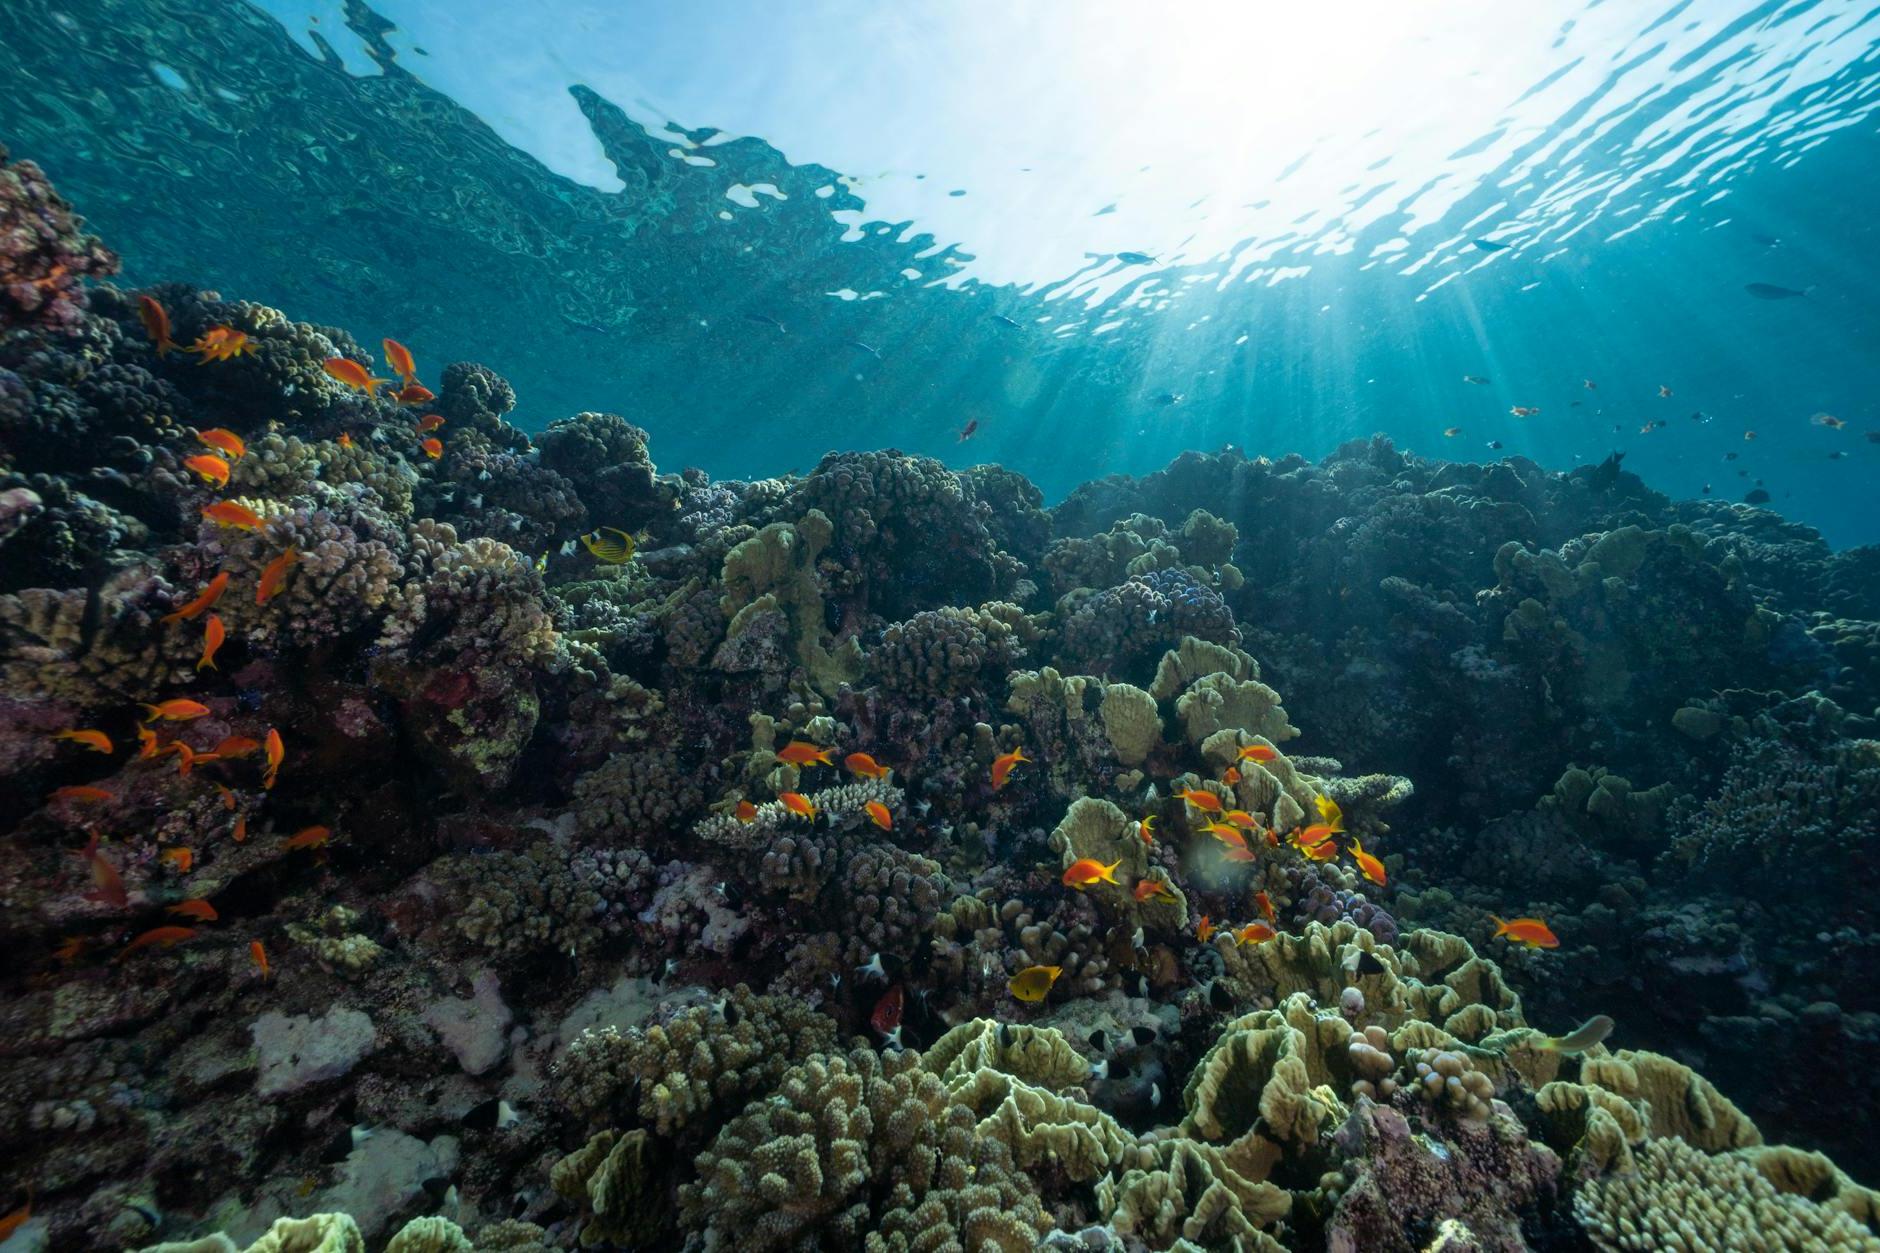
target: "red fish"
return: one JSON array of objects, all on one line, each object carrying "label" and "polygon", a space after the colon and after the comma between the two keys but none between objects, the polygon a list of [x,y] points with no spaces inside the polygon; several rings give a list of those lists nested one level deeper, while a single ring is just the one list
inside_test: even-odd
[{"label": "red fish", "polygon": [[1300,831],[1295,838],[1295,842],[1303,849],[1309,850],[1317,847],[1328,841],[1335,832],[1334,826],[1327,823],[1317,823],[1309,826]]},{"label": "red fish", "polygon": [[426,435],[435,431],[445,424],[446,420],[441,414],[432,413],[423,416],[417,424],[417,430],[420,435]]},{"label": "red fish", "polygon": [[378,388],[391,380],[372,376],[366,367],[348,358],[335,357],[326,359],[322,363],[322,369],[330,377],[354,389],[363,391],[369,396],[375,397]]},{"label": "red fish", "polygon": [[971,419],[959,433],[956,442],[964,442],[972,437],[977,429],[979,424],[977,419]]},{"label": "red fish", "polygon": [[79,855],[88,863],[95,889],[82,895],[81,899],[121,909],[128,905],[128,896],[121,877],[115,866],[100,852],[100,838],[94,831],[86,845]]},{"label": "red fish", "polygon": [[137,757],[140,761],[153,759],[165,751],[161,746],[159,737],[153,729],[146,727],[139,727],[136,732],[140,742],[140,748]]},{"label": "red fish", "polygon": [[416,373],[414,360],[409,350],[399,342],[388,337],[382,339],[382,346],[387,364],[407,383],[414,381]]},{"label": "red fish", "polygon": [[435,394],[418,382],[410,381],[394,394],[393,398],[401,404],[412,405],[426,404],[436,399]]},{"label": "red fish", "polygon": [[166,948],[194,939],[199,934],[196,928],[173,925],[152,928],[136,937],[120,952],[115,960],[122,961],[137,950],[154,945]]},{"label": "red fish", "polygon": [[197,671],[206,668],[215,669],[215,654],[225,641],[226,637],[225,629],[218,615],[211,613],[206,619],[202,654],[196,665]]},{"label": "red fish", "polygon": [[1256,829],[1257,824],[1251,814],[1246,811],[1236,809],[1227,811],[1223,815],[1224,821],[1244,830],[1252,831]]},{"label": "red fish", "polygon": [[434,436],[430,436],[421,441],[420,448],[427,457],[435,461],[441,459],[444,451],[444,446],[441,440]]},{"label": "red fish", "polygon": [[57,788],[51,793],[49,799],[56,801],[74,801],[101,802],[113,799],[114,794],[102,788],[82,785],[74,785]]},{"label": "red fish", "polygon": [[1251,862],[1255,860],[1257,855],[1253,850],[1243,844],[1224,848],[1222,855],[1224,860],[1232,862]]},{"label": "red fish", "polygon": [[219,525],[248,530],[259,530],[263,524],[263,519],[251,509],[234,501],[220,501],[201,509],[201,516]]},{"label": "red fish", "polygon": [[245,443],[239,435],[225,428],[212,428],[197,433],[196,438],[205,445],[215,449],[229,458],[238,460],[244,456],[246,450]]},{"label": "red fish", "polygon": [[897,983],[880,997],[870,1017],[870,1025],[877,1032],[885,1036],[893,1036],[901,1024],[905,1000],[903,987]]},{"label": "red fish", "polygon": [[748,800],[740,800],[735,807],[734,814],[739,821],[748,823],[754,820],[758,812],[757,806]]},{"label": "red fish", "polygon": [[1150,815],[1140,820],[1137,825],[1137,833],[1146,846],[1153,847],[1155,842],[1153,836],[1154,824],[1156,820],[1154,816]]},{"label": "red fish", "polygon": [[1512,942],[1531,948],[1557,948],[1560,941],[1547,925],[1539,918],[1525,917],[1509,920],[1490,915],[1496,927],[1495,936],[1507,938]]},{"label": "red fish", "polygon": [[1231,787],[1238,784],[1243,779],[1240,772],[1234,765],[1229,765],[1223,771],[1222,782]]},{"label": "red fish", "polygon": [[199,454],[186,457],[182,463],[206,482],[218,488],[225,487],[229,481],[230,469],[228,462],[221,457],[213,454]]},{"label": "red fish", "polygon": [[794,766],[803,767],[811,764],[834,765],[831,756],[833,749],[819,747],[806,741],[792,740],[775,753],[778,760]]},{"label": "red fish", "polygon": [[885,831],[892,829],[892,820],[891,813],[886,805],[879,801],[872,800],[865,803],[864,808],[870,819],[876,826]]},{"label": "red fish", "polygon": [[277,730],[270,728],[266,736],[265,745],[267,765],[264,776],[264,789],[271,789],[274,785],[281,765],[284,759],[284,747],[283,742]]},{"label": "red fish", "polygon": [[257,940],[251,941],[250,948],[251,957],[262,979],[265,983],[270,977],[270,968],[265,949],[261,941]]},{"label": "red fish", "polygon": [[1142,902],[1154,897],[1158,899],[1173,901],[1177,898],[1167,882],[1159,879],[1145,879],[1138,882],[1133,890],[1135,901]]},{"label": "red fish", "polygon": [[778,798],[788,811],[798,816],[814,820],[818,809],[808,798],[794,791],[784,791]]},{"label": "red fish", "polygon": [[231,836],[234,842],[238,844],[244,843],[247,837],[247,814],[237,814],[231,830]]},{"label": "red fish", "polygon": [[230,577],[226,571],[217,574],[197,597],[159,620],[165,624],[196,618],[214,606],[227,587]]},{"label": "red fish", "polygon": [[1081,891],[1091,884],[1100,881],[1120,886],[1115,877],[1115,872],[1121,861],[1104,864],[1094,858],[1083,858],[1075,861],[1063,871],[1062,881],[1065,885]]},{"label": "red fish", "polygon": [[0,1219],[0,1244],[10,1239],[14,1232],[30,1220],[32,1212],[32,1202],[30,1189],[27,1200],[24,1205]]},{"label": "red fish", "polygon": [[1021,747],[996,757],[990,768],[990,777],[995,791],[1004,787],[1012,771],[1018,763],[1028,763],[1033,760],[1024,755]]},{"label": "red fish", "polygon": [[856,776],[880,780],[887,778],[891,773],[890,768],[880,765],[870,754],[863,752],[855,752],[847,755],[844,760],[844,766]]},{"label": "red fish", "polygon": [[1351,842],[1352,856],[1365,877],[1378,886],[1383,886],[1386,882],[1385,868],[1379,859],[1363,850],[1360,840],[1354,838]]},{"label": "red fish", "polygon": [[207,706],[193,700],[178,698],[152,704],[144,703],[139,706],[146,711],[145,724],[160,720],[169,721],[186,721],[206,716],[211,712]]},{"label": "red fish", "polygon": [[75,742],[97,752],[108,754],[114,751],[114,746],[110,738],[100,730],[86,728],[63,730],[54,734],[53,739]]},{"label": "red fish", "polygon": [[256,352],[254,341],[244,332],[226,325],[216,325],[203,332],[188,350],[201,356],[200,365],[215,361],[225,361]]},{"label": "red fish", "polygon": [[353,441],[349,432],[341,432],[337,439],[338,446],[350,449],[353,445]]},{"label": "red fish", "polygon": [[1211,813],[1222,813],[1224,809],[1221,798],[1212,792],[1182,788],[1175,791],[1174,795],[1196,808]]},{"label": "red fish", "polygon": [[1276,924],[1276,912],[1267,893],[1262,890],[1255,893],[1255,901],[1265,921],[1270,924]]},{"label": "red fish", "polygon": [[1277,934],[1273,927],[1261,922],[1251,923],[1235,932],[1234,937],[1237,946],[1252,943],[1256,944],[1266,942],[1275,938]]},{"label": "red fish", "polygon": [[1211,821],[1203,825],[1203,830],[1230,848],[1246,848],[1245,838],[1239,827],[1229,823]]},{"label": "red fish", "polygon": [[1214,933],[1215,928],[1207,915],[1202,915],[1199,919],[1197,925],[1197,938],[1204,943],[1208,942]]},{"label": "red fish", "polygon": [[1262,763],[1274,760],[1278,755],[1276,750],[1264,744],[1252,744],[1243,746],[1237,750],[1237,761],[1251,761]]},{"label": "red fish", "polygon": [[260,743],[250,738],[239,735],[229,735],[219,742],[211,751],[219,758],[232,759],[241,757],[252,753],[261,747]]},{"label": "red fish", "polygon": [[219,914],[210,902],[204,899],[198,898],[184,901],[168,907],[167,912],[205,922],[217,921]]},{"label": "red fish", "polygon": [[172,335],[171,323],[167,312],[161,303],[147,295],[139,295],[138,300],[140,320],[158,355],[162,356],[176,348]]},{"label": "red fish", "polygon": [[256,589],[256,605],[262,605],[281,591],[288,573],[300,560],[297,550],[290,546],[264,568]]},{"label": "red fish", "polygon": [[327,844],[332,834],[330,828],[323,826],[310,826],[300,831],[285,841],[283,848],[291,850],[319,848]]}]

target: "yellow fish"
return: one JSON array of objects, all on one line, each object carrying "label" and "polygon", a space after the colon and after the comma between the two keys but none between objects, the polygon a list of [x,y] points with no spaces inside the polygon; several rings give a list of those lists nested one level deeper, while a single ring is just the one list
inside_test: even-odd
[{"label": "yellow fish", "polygon": [[1030,1003],[1042,1002],[1061,973],[1062,968],[1058,966],[1031,966],[1019,972],[1008,980],[1008,989],[1015,998]]},{"label": "yellow fish", "polygon": [[624,564],[632,558],[636,547],[635,538],[627,532],[611,527],[600,527],[595,531],[579,537],[580,542],[599,561],[609,564]]}]

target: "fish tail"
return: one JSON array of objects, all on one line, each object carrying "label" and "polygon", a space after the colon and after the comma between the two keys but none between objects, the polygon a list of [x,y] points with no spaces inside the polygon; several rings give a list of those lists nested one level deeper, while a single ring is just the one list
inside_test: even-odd
[{"label": "fish tail", "polygon": [[1497,928],[1495,934],[1498,936],[1504,934],[1508,929],[1508,924],[1505,920],[1498,916],[1490,914],[1490,918]]}]

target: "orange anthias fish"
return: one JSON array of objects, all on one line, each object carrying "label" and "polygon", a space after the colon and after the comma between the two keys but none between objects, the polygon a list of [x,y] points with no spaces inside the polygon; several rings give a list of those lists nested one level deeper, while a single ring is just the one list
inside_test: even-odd
[{"label": "orange anthias fish", "polygon": [[1245,838],[1240,828],[1231,824],[1211,821],[1204,825],[1203,830],[1228,847],[1245,847]]},{"label": "orange anthias fish", "polygon": [[343,432],[337,437],[337,442],[341,448],[351,448],[353,445],[353,441],[349,432]]},{"label": "orange anthias fish", "polygon": [[1307,859],[1316,862],[1324,862],[1334,860],[1338,854],[1338,848],[1334,841],[1329,840],[1301,850]]},{"label": "orange anthias fish", "polygon": [[995,791],[1003,788],[1017,764],[1033,761],[1024,755],[1021,747],[996,757],[990,768],[990,777]]},{"label": "orange anthias fish", "polygon": [[788,811],[799,816],[814,820],[818,809],[808,798],[794,791],[785,791],[779,795],[778,799]]},{"label": "orange anthias fish", "polygon": [[445,424],[446,420],[441,414],[432,413],[425,415],[418,421],[416,429],[420,435],[426,435],[435,431]]},{"label": "orange anthias fish", "polygon": [[1199,918],[1197,925],[1197,937],[1203,943],[1207,943],[1215,932],[1215,928],[1208,916],[1204,915]]},{"label": "orange anthias fish", "polygon": [[326,359],[322,363],[322,369],[330,377],[354,389],[363,391],[369,396],[376,396],[377,389],[390,379],[373,377],[365,366],[348,358],[335,357]]},{"label": "orange anthias fish", "polygon": [[100,852],[100,840],[95,830],[85,847],[79,853],[90,869],[94,886],[93,890],[82,895],[81,899],[120,909],[127,907],[128,896],[121,877],[114,865]]},{"label": "orange anthias fish", "polygon": [[1137,825],[1137,832],[1145,846],[1153,847],[1155,843],[1153,832],[1156,819],[1152,814],[1141,819]]},{"label": "orange anthias fish", "polygon": [[805,766],[810,764],[833,765],[831,755],[833,749],[820,747],[804,741],[792,740],[775,754],[778,760],[794,766]]},{"label": "orange anthias fish", "polygon": [[1223,770],[1222,781],[1229,786],[1237,785],[1242,779],[1241,773],[1235,766],[1229,765]]},{"label": "orange anthias fish", "polygon": [[1496,924],[1495,936],[1507,938],[1512,942],[1531,948],[1557,948],[1560,941],[1547,925],[1538,918],[1524,917],[1506,921],[1498,916],[1490,915],[1491,920]]},{"label": "orange anthias fish", "polygon": [[1336,830],[1329,824],[1317,823],[1302,829],[1295,835],[1295,841],[1302,850],[1315,848],[1329,840]]},{"label": "orange anthias fish", "polygon": [[295,548],[289,547],[273,560],[264,568],[256,589],[256,605],[262,605],[281,591],[288,573],[301,560]]},{"label": "orange anthias fish", "polygon": [[79,785],[71,785],[56,789],[49,795],[52,801],[76,801],[99,802],[111,800],[114,794],[107,790],[93,786]]},{"label": "orange anthias fish", "polygon": [[210,454],[198,454],[185,458],[183,464],[206,482],[218,488],[225,487],[229,481],[230,469],[228,462],[218,455]]},{"label": "orange anthias fish", "polygon": [[1089,885],[1099,881],[1121,886],[1113,875],[1121,860],[1106,865],[1093,858],[1083,858],[1074,862],[1063,871],[1062,881],[1065,885],[1081,891]]},{"label": "orange anthias fish", "polygon": [[1255,893],[1255,901],[1263,917],[1268,924],[1276,924],[1276,912],[1267,893],[1262,890]]},{"label": "orange anthias fish", "polygon": [[1197,809],[1212,813],[1222,813],[1224,809],[1221,799],[1212,792],[1184,788],[1175,790],[1175,795]]},{"label": "orange anthias fish", "polygon": [[204,518],[223,526],[249,530],[259,530],[264,520],[251,509],[234,501],[219,501],[202,509],[201,513]]},{"label": "orange anthias fish", "polygon": [[117,956],[116,961],[122,961],[133,952],[153,945],[167,948],[196,938],[198,931],[194,928],[175,925],[152,928],[133,939]]},{"label": "orange anthias fish", "polygon": [[196,438],[205,445],[215,449],[231,459],[238,460],[244,456],[246,451],[245,443],[239,435],[225,428],[212,428],[197,433]]},{"label": "orange anthias fish", "polygon": [[1177,898],[1167,882],[1159,879],[1145,879],[1138,882],[1133,890],[1134,899],[1140,903],[1152,897],[1172,901]]},{"label": "orange anthias fish", "polygon": [[54,734],[53,739],[75,742],[97,752],[108,754],[114,752],[114,746],[110,738],[100,730],[86,728],[62,730]]},{"label": "orange anthias fish", "polygon": [[756,818],[758,811],[757,806],[748,800],[740,800],[735,807],[734,814],[738,821],[747,823],[752,821]]},{"label": "orange anthias fish", "polygon": [[1351,850],[1354,860],[1366,878],[1377,885],[1382,886],[1386,884],[1386,874],[1384,866],[1379,859],[1363,850],[1360,840],[1354,838],[1351,842]]},{"label": "orange anthias fish", "polygon": [[218,615],[212,613],[206,618],[202,653],[196,665],[197,671],[206,668],[215,669],[215,654],[226,640],[226,631]]},{"label": "orange anthias fish", "polygon": [[201,356],[200,365],[215,361],[228,361],[245,354],[253,354],[256,350],[255,344],[248,334],[224,324],[219,324],[203,332],[188,350]]},{"label": "orange anthias fish", "polygon": [[196,898],[169,906],[167,912],[205,922],[217,921],[219,914],[210,902],[204,899]]},{"label": "orange anthias fish", "polygon": [[282,847],[292,850],[319,848],[327,844],[332,834],[330,828],[323,826],[310,826],[298,832],[287,840]]},{"label": "orange anthias fish", "polygon": [[387,363],[401,379],[408,383],[412,382],[416,377],[415,362],[409,350],[399,342],[388,337],[382,339],[382,346]]},{"label": "orange anthias fish", "polygon": [[196,701],[182,698],[178,698],[155,703],[144,703],[139,706],[147,711],[144,723],[160,720],[169,721],[186,721],[206,716],[211,712],[208,707]]},{"label": "orange anthias fish", "polygon": [[436,395],[420,383],[410,381],[394,394],[393,398],[403,405],[424,405],[436,399]]},{"label": "orange anthias fish", "polygon": [[159,855],[160,862],[173,868],[179,873],[186,874],[193,868],[193,851],[186,847],[175,847],[162,850]]},{"label": "orange anthias fish", "polygon": [[139,309],[139,318],[158,355],[162,356],[176,348],[172,335],[171,323],[167,312],[160,302],[147,295],[137,297]]},{"label": "orange anthias fish", "polygon": [[264,776],[264,789],[271,789],[274,785],[280,767],[284,759],[284,745],[277,730],[270,728],[266,736],[265,745],[267,766]]},{"label": "orange anthias fish", "polygon": [[887,806],[881,801],[867,801],[864,808],[872,822],[882,830],[892,830],[891,814]]},{"label": "orange anthias fish", "polygon": [[[51,955],[63,965],[69,965],[80,957],[90,942],[85,936],[66,936],[59,947],[54,949]],[[7,1233],[0,1229],[0,1242],[4,1242]]]},{"label": "orange anthias fish", "polygon": [[1249,924],[1235,932],[1234,938],[1237,946],[1252,943],[1256,944],[1266,942],[1275,938],[1277,934],[1274,928],[1261,921]]},{"label": "orange anthias fish", "polygon": [[153,729],[139,726],[136,733],[140,742],[140,748],[137,756],[139,760],[149,760],[158,756],[161,752],[166,751],[161,746],[159,737]]},{"label": "orange anthias fish", "polygon": [[238,844],[244,843],[247,836],[247,814],[237,814],[231,830],[232,841]]},{"label": "orange anthias fish", "polygon": [[1333,832],[1340,832],[1344,830],[1342,822],[1342,811],[1335,801],[1325,795],[1316,795],[1314,803],[1323,821],[1328,824]]},{"label": "orange anthias fish", "polygon": [[1278,756],[1277,751],[1268,745],[1260,744],[1253,744],[1240,747],[1237,752],[1237,761],[1251,761],[1262,763],[1274,760]]},{"label": "orange anthias fish", "polygon": [[421,441],[420,447],[426,457],[434,461],[441,459],[444,451],[444,446],[441,440],[434,436],[430,436]]},{"label": "orange anthias fish", "polygon": [[1257,824],[1251,814],[1246,811],[1237,809],[1227,811],[1222,815],[1225,821],[1237,827],[1250,831],[1256,829]]},{"label": "orange anthias fish", "polygon": [[891,773],[891,769],[880,765],[870,754],[863,752],[854,752],[845,757],[844,766],[852,773],[860,777],[875,779],[886,779]]},{"label": "orange anthias fish", "polygon": [[167,624],[196,618],[214,606],[227,587],[230,577],[228,572],[222,572],[217,574],[197,597],[173,612],[160,618],[160,622]]},{"label": "orange anthias fish", "polygon": [[1222,855],[1225,860],[1232,862],[1251,862],[1255,860],[1256,852],[1244,845],[1230,846],[1225,848]]},{"label": "orange anthias fish", "polygon": [[22,1226],[31,1219],[32,1209],[31,1193],[29,1189],[27,1201],[19,1208],[0,1219],[0,1243],[4,1243]]},{"label": "orange anthias fish", "polygon": [[218,790],[223,807],[227,811],[233,812],[237,805],[235,793],[227,786],[218,782],[214,784]]},{"label": "orange anthias fish", "polygon": [[264,982],[270,978],[270,968],[265,949],[261,941],[257,940],[251,941],[250,948],[251,957]]},{"label": "orange anthias fish", "polygon": [[260,743],[250,738],[239,735],[229,735],[215,745],[211,751],[219,758],[232,759],[247,755],[261,748]]}]

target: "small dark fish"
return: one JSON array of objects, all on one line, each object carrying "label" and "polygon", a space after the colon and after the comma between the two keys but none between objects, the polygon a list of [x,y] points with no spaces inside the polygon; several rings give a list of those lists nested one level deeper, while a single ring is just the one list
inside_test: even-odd
[{"label": "small dark fish", "polygon": [[1839,450],[1829,451],[1827,455],[1829,460],[1837,460],[1841,459],[1846,455]]},{"label": "small dark fish", "polygon": [[1492,440],[1487,442],[1487,447],[1492,450],[1501,450],[1504,446],[1501,440]]},{"label": "small dark fish", "polygon": [[1136,1044],[1141,1047],[1145,1047],[1155,1042],[1158,1033],[1151,1027],[1138,1026],[1132,1029],[1132,1035]]},{"label": "small dark fish", "polygon": [[1009,326],[1018,327],[1022,324],[1008,316],[1000,314],[993,314],[993,319]]},{"label": "small dark fish", "polygon": [[1739,452],[1731,451],[1725,454],[1724,459],[1728,462],[1736,461],[1739,457]]},{"label": "small dark fish", "polygon": [[1569,407],[1574,408],[1583,407],[1584,402],[1576,400],[1569,403]]},{"label": "small dark fish", "polygon": [[978,421],[976,418],[969,421],[965,427],[959,432],[956,442],[964,442],[973,436],[978,427]]},{"label": "small dark fish", "polygon": [[1108,1046],[1107,1033],[1102,1029],[1096,1029],[1091,1034],[1089,1039],[1091,1046],[1100,1052],[1107,1052]]},{"label": "small dark fish", "polygon": [[1233,997],[1218,980],[1210,983],[1208,993],[1210,1006],[1218,1012],[1226,1012],[1233,1009],[1235,1004]]},{"label": "small dark fish", "polygon": [[735,1003],[728,1000],[724,1003],[723,1018],[727,1027],[735,1028],[741,1018],[741,1012]]},{"label": "small dark fish", "polygon": [[1880,430],[1871,430],[1864,433],[1866,440],[1870,443],[1880,444]]},{"label": "small dark fish", "polygon": [[464,1116],[462,1122],[465,1127],[476,1130],[491,1130],[496,1127],[499,1117],[500,1108],[503,1103],[499,1098],[492,1097],[471,1108]]},{"label": "small dark fish", "polygon": [[1744,285],[1744,290],[1754,297],[1764,300],[1779,300],[1806,297],[1813,288],[1798,290],[1771,284],[1757,282]]},{"label": "small dark fish", "polygon": [[1363,950],[1359,950],[1355,964],[1355,970],[1360,975],[1377,975],[1385,973],[1387,968],[1373,953]]},{"label": "small dark fish", "polygon": [[1755,242],[1769,248],[1780,246],[1781,241],[1779,237],[1764,233],[1752,233],[1750,238]]},{"label": "small dark fish", "polygon": [[1464,375],[1462,381],[1467,384],[1478,385],[1489,385],[1492,381],[1486,376]]},{"label": "small dark fish", "polygon": [[1001,1049],[1008,1049],[1012,1047],[1015,1036],[1009,1023],[1000,1023],[999,1040]]},{"label": "small dark fish", "polygon": [[1739,469],[1737,472],[1739,477],[1745,478],[1748,477],[1748,471],[1745,469]]},{"label": "small dark fish", "polygon": [[773,316],[767,314],[755,312],[747,312],[742,315],[745,320],[772,326],[780,333],[788,333],[783,323]]},{"label": "small dark fish", "polygon": [[1512,246],[1506,243],[1478,238],[1471,242],[1475,248],[1484,251],[1498,251],[1505,250]]},{"label": "small dark fish", "polygon": [[442,1204],[451,1186],[451,1182],[448,1176],[430,1176],[421,1181],[421,1188],[434,1204]]},{"label": "small dark fish", "polygon": [[1712,494],[1712,486],[1707,483],[1702,486],[1701,491],[1701,495],[1708,495]]},{"label": "small dark fish", "polygon": [[351,1127],[342,1127],[333,1133],[321,1147],[318,1158],[322,1164],[331,1164],[345,1160],[350,1154],[355,1146],[355,1138]]},{"label": "small dark fish", "polygon": [[1115,254],[1117,260],[1127,265],[1146,265],[1154,263],[1156,258],[1145,253],[1130,251],[1126,251]]},{"label": "small dark fish", "polygon": [[1743,503],[1754,505],[1765,504],[1771,500],[1770,493],[1761,488],[1754,488],[1744,496]]},{"label": "small dark fish", "polygon": [[879,360],[883,359],[879,350],[859,340],[848,340],[848,345],[869,354]]},{"label": "small dark fish", "polygon": [[1153,399],[1156,404],[1167,407],[1179,404],[1184,400],[1186,394],[1177,392],[1162,392]]}]

